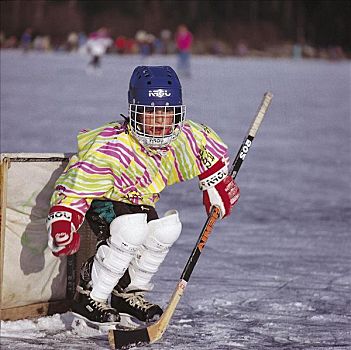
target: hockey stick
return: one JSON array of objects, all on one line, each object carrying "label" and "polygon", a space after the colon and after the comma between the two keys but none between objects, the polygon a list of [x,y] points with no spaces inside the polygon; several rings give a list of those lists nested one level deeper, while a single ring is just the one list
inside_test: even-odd
[{"label": "hockey stick", "polygon": [[[158,321],[146,327],[132,330],[109,330],[109,342],[112,349],[122,349],[133,344],[137,344],[153,343],[160,339],[164,333],[184,292],[193,270],[211,233],[215,223],[220,216],[220,210],[217,206],[213,206],[209,214],[201,233],[183,271],[180,279],[175,289],[167,307]],[[245,138],[234,160],[229,174],[235,178],[252,144],[252,142],[262,122],[266,112],[271,102],[273,96],[269,91],[265,94],[253,121]]]}]

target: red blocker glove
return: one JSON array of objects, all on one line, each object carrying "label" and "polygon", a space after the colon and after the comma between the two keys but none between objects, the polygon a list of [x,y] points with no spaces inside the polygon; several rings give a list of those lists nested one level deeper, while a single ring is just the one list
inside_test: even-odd
[{"label": "red blocker glove", "polygon": [[53,206],[50,210],[46,223],[48,232],[48,246],[52,251],[53,255],[58,256],[72,255],[78,251],[80,244],[80,236],[77,231],[83,222],[84,216],[77,211],[71,208],[63,206]]},{"label": "red blocker glove", "polygon": [[205,206],[207,214],[209,214],[213,205],[218,206],[221,211],[221,217],[223,218],[229,215],[233,207],[239,199],[240,191],[233,178],[228,175],[228,168],[222,159],[221,159],[210,168],[203,173],[199,175],[199,186],[203,193],[203,203]]}]

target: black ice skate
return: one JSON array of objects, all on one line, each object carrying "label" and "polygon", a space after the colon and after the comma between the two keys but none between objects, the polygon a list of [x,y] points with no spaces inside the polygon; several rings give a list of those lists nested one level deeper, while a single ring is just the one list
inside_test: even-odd
[{"label": "black ice skate", "polygon": [[158,305],[152,303],[145,300],[144,294],[145,292],[140,290],[136,290],[127,292],[120,291],[116,288],[112,291],[111,300],[111,306],[117,310],[121,315],[124,314],[130,315],[140,321],[147,322],[153,321],[158,319],[162,315],[163,311]]},{"label": "black ice skate", "polygon": [[113,308],[109,306],[105,303],[96,301],[90,297],[90,291],[78,286],[76,294],[74,299],[72,303],[72,312],[76,314],[91,323],[98,325],[102,324],[105,325],[115,325],[120,321],[120,317],[117,311]]}]

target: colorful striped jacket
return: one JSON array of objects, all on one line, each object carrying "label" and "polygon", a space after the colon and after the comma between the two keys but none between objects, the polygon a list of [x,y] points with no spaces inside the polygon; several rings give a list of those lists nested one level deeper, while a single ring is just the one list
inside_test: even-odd
[{"label": "colorful striped jacket", "polygon": [[159,194],[165,187],[175,183],[191,179],[202,173],[222,158],[227,158],[227,147],[214,131],[206,126],[187,120],[177,139],[173,141],[163,155],[146,149],[130,134],[127,124],[120,122],[112,122],[93,130],[82,130],[78,136],[78,153],[72,156],[66,168],[57,181],[50,205],[57,205],[70,206],[84,214],[88,210],[93,199],[109,199],[138,205],[142,204],[154,206],[159,198]]}]

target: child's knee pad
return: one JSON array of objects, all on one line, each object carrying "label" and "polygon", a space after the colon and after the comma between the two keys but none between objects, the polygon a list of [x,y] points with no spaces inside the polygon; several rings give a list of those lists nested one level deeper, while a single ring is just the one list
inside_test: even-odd
[{"label": "child's knee pad", "polygon": [[146,214],[130,214],[119,216],[112,221],[110,227],[110,233],[111,235],[106,244],[99,247],[96,253],[92,269],[92,281],[93,289],[91,293],[92,297],[98,300],[106,300],[119,280],[123,275],[138,250],[148,235],[149,229],[146,219]]},{"label": "child's knee pad", "polygon": [[159,219],[148,222],[149,233],[134,259],[133,259],[129,268],[129,272],[131,279],[131,283],[128,289],[138,288],[147,290],[152,288],[150,281],[152,277],[157,271],[159,267],[165,258],[170,248],[178,238],[181,232],[182,227],[177,210],[171,210],[166,213],[165,216]]}]

